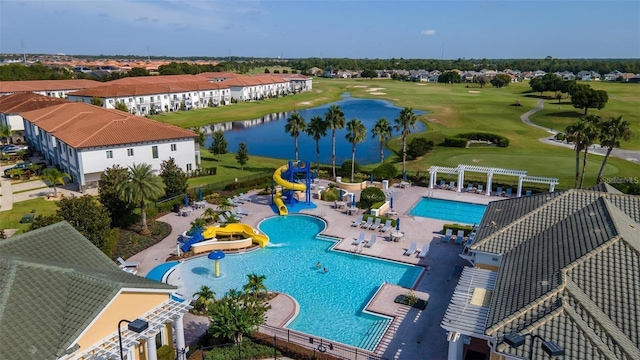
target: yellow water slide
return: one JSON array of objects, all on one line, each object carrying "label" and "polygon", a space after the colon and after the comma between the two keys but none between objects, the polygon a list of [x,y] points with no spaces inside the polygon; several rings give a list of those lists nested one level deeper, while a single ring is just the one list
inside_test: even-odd
[{"label": "yellow water slide", "polygon": [[[274,172],[273,178],[275,182],[283,188],[296,191],[306,191],[306,185],[301,183],[293,183],[286,180],[282,178],[282,173],[288,171],[288,165],[283,165]],[[288,215],[288,210],[282,199],[282,194],[279,190],[274,196],[274,202],[278,208],[279,212],[279,215]]]},{"label": "yellow water slide", "polygon": [[261,247],[265,247],[269,241],[268,236],[262,234],[251,226],[247,224],[241,223],[232,223],[234,224],[229,224],[223,227],[217,226],[208,227],[203,233],[204,239],[211,239],[220,236],[228,236],[237,235],[242,236],[246,238],[252,238],[252,241],[256,243]]}]

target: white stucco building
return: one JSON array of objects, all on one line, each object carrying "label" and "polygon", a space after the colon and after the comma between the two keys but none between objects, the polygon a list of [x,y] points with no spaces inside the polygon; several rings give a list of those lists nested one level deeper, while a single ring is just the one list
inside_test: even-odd
[{"label": "white stucco building", "polygon": [[18,93],[0,97],[0,124],[11,126],[12,136],[8,139],[10,143],[15,143],[24,142],[24,126],[23,119],[20,113],[66,103],[67,101],[63,99],[53,97],[49,97],[28,92],[26,93]]},{"label": "white stucco building", "polygon": [[159,171],[161,163],[173,157],[177,165],[184,171],[195,170],[200,161],[199,147],[194,140],[197,135],[192,131],[119,111],[107,109],[83,103],[69,103],[22,113],[24,120],[26,141],[36,150],[42,153],[50,163],[59,167],[70,175],[81,191],[89,187],[96,187],[101,175],[106,168],[118,165],[125,167],[141,163],[150,164],[154,170]]}]

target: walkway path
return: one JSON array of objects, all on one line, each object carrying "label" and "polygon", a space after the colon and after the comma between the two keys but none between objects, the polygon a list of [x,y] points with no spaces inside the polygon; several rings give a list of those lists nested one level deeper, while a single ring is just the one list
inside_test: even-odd
[{"label": "walkway path", "polygon": [[[574,145],[560,141],[554,139],[554,136],[559,132],[536,124],[530,121],[529,116],[543,109],[544,105],[544,100],[540,99],[537,104],[536,108],[528,111],[521,116],[521,121],[528,125],[550,133],[553,136],[540,138],[539,140],[544,143],[556,146],[560,146],[571,149],[574,149]],[[634,150],[613,149],[611,156],[636,163],[636,164],[640,164],[640,151]],[[591,154],[602,155],[602,156],[606,155],[607,148],[603,148],[599,144],[595,144],[590,152]]]}]

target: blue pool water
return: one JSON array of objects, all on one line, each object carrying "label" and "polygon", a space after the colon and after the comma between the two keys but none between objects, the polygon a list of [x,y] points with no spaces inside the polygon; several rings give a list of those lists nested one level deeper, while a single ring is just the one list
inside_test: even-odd
[{"label": "blue pool water", "polygon": [[[324,117],[324,113],[333,105],[338,105],[342,110],[347,121],[357,118],[367,127],[367,139],[356,146],[356,162],[360,164],[370,164],[379,162],[379,140],[371,138],[371,129],[380,118],[385,117],[392,125],[402,109],[388,101],[372,99],[353,98],[344,93],[342,100],[332,103],[312,108],[299,110],[300,114],[308,123],[313,116]],[[241,127],[237,123],[225,124],[225,126],[217,125],[221,128],[233,129],[224,133],[229,152],[236,152],[240,142],[246,143],[249,153],[253,155],[284,159],[294,159],[294,139],[283,129],[291,113],[282,112],[276,118],[268,122],[257,121],[254,127]],[[351,160],[351,144],[345,139],[346,129],[336,130],[336,163],[340,165],[347,160]],[[316,151],[314,139],[304,133],[299,136],[299,158],[306,161],[316,162]],[[321,163],[331,163],[331,130],[320,141],[320,157]],[[416,129],[412,129],[413,133],[425,131],[426,127],[419,121]],[[212,144],[212,136],[208,136],[206,140],[206,148]],[[413,109],[416,116],[427,112]],[[393,129],[392,136],[398,136],[399,132]],[[388,150],[385,150],[385,157],[392,153]]]},{"label": "blue pool water", "polygon": [[[269,290],[287,293],[297,300],[300,306],[300,313],[288,327],[295,330],[370,350],[374,349],[390,322],[388,318],[363,313],[363,308],[383,282],[411,287],[420,275],[422,268],[330,250],[335,241],[317,236],[327,225],[319,218],[303,215],[290,215],[283,217],[273,217],[262,222],[258,228],[270,236],[270,245],[263,249],[245,254],[230,254],[220,261],[221,276],[215,279],[213,262],[205,256],[186,261],[177,267],[169,276],[168,282],[177,286],[181,294],[193,294],[203,285],[208,285],[220,298],[231,288],[240,289],[247,282],[247,274],[254,273],[266,276],[265,285]],[[328,272],[316,268],[316,262],[321,262]]]},{"label": "blue pool water", "polygon": [[450,221],[458,223],[471,224],[479,224],[483,216],[487,206],[486,205],[469,203],[447,200],[428,198],[423,198],[410,210],[409,215],[436,219]]},{"label": "blue pool water", "polygon": [[160,282],[162,282],[164,276],[166,272],[178,264],[178,261],[171,261],[159,265],[154,268],[145,276],[146,278]]}]

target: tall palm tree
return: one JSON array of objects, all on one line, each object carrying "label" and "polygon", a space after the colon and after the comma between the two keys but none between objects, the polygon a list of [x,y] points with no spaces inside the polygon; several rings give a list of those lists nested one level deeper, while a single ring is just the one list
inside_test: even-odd
[{"label": "tall palm tree", "polygon": [[248,293],[253,295],[256,299],[260,293],[262,292],[266,293],[267,289],[264,283],[266,279],[266,275],[259,275],[252,273],[247,275],[248,279],[248,283],[243,286],[243,290]]},{"label": "tall palm tree", "polygon": [[53,186],[54,192],[54,197],[57,197],[57,189],[56,184],[65,185],[65,179],[71,179],[71,177],[67,172],[62,172],[55,168],[45,168],[42,172],[41,177],[42,179]]},{"label": "tall palm tree", "polygon": [[203,284],[200,289],[192,295],[196,298],[196,307],[202,309],[206,310],[210,301],[214,299],[215,293],[211,288]]},{"label": "tall palm tree", "polygon": [[353,184],[354,178],[356,145],[365,141],[366,137],[367,129],[361,121],[356,118],[354,118],[346,124],[346,128],[349,130],[345,137],[352,145],[351,177],[351,181]]},{"label": "tall palm tree", "polygon": [[582,189],[583,187],[585,172],[587,164],[588,152],[589,148],[595,143],[600,135],[600,124],[601,120],[598,115],[589,114],[583,117],[587,125],[584,132],[583,143],[583,164],[580,181],[579,188]]},{"label": "tall palm tree", "polygon": [[8,124],[0,124],[0,139],[3,139],[5,143],[9,143],[9,138],[11,138],[12,133],[11,126]]},{"label": "tall palm tree", "polygon": [[398,131],[401,131],[402,141],[402,150],[403,172],[403,177],[406,176],[406,139],[409,134],[411,134],[411,129],[416,129],[417,118],[414,113],[412,108],[404,108],[400,113],[398,118],[394,120],[395,124],[394,128]]},{"label": "tall palm tree", "polygon": [[372,129],[372,138],[377,138],[379,142],[380,152],[380,163],[382,164],[384,161],[384,143],[391,138],[392,129],[390,124],[388,120],[383,117],[377,121]]},{"label": "tall palm tree", "polygon": [[142,233],[149,233],[146,216],[146,201],[152,200],[156,199],[164,194],[164,184],[161,178],[155,174],[150,165],[145,163],[135,164],[129,167],[128,180],[120,185],[119,190],[123,199],[131,203],[138,203],[141,209]]},{"label": "tall palm tree", "polygon": [[319,171],[320,155],[320,149],[319,142],[321,138],[327,135],[327,126],[325,122],[321,116],[315,116],[311,118],[306,130],[307,135],[311,136],[314,140],[316,144],[316,154],[317,162],[316,171]]},{"label": "tall palm tree", "polygon": [[285,126],[285,131],[289,134],[294,138],[295,148],[295,161],[298,162],[298,138],[301,132],[303,132],[306,130],[307,126],[305,119],[296,111],[289,117]]},{"label": "tall palm tree", "polygon": [[332,175],[335,180],[336,177],[336,156],[335,152],[336,136],[336,130],[344,128],[346,120],[343,112],[338,105],[332,105],[324,115],[327,128],[332,131],[332,154],[331,158],[332,168]]},{"label": "tall palm tree", "polygon": [[599,139],[601,147],[607,147],[607,151],[597,177],[597,183],[601,183],[604,170],[609,157],[613,149],[620,147],[620,140],[629,141],[633,136],[633,132],[628,121],[622,119],[622,115],[617,117],[612,117],[608,120],[602,123]]},{"label": "tall palm tree", "polygon": [[575,163],[575,173],[574,188],[577,188],[580,174],[580,166],[579,160],[580,154],[583,149],[584,144],[583,142],[584,134],[587,124],[586,122],[581,119],[577,121],[577,122],[566,127],[565,132],[567,141],[574,143],[574,150],[576,154]]}]

